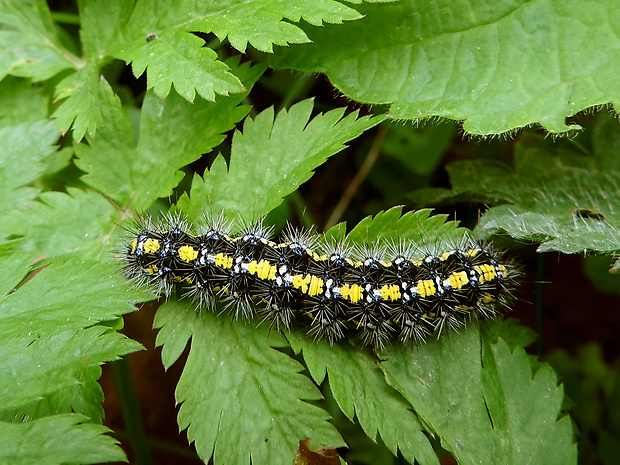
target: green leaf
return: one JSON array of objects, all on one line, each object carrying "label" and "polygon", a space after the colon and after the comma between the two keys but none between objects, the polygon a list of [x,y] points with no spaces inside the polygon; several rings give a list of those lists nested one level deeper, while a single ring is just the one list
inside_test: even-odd
[{"label": "green leaf", "polygon": [[57,101],[65,99],[52,115],[61,131],[66,133],[73,123],[73,139],[79,142],[85,134],[94,135],[95,131],[104,124],[105,107],[113,105],[113,100],[117,99],[107,81],[101,76],[97,64],[89,61],[86,66],[64,78],[57,86],[55,96]]},{"label": "green leaf", "polygon": [[334,447],[344,446],[341,437],[327,420],[329,416],[325,411],[306,402],[322,399],[320,393],[310,380],[299,373],[303,368],[298,362],[273,348],[287,344],[279,334],[270,333],[266,326],[255,328],[224,316],[205,312],[197,313],[193,305],[171,302],[159,307],[153,326],[162,328],[157,337],[157,345],[163,345],[162,358],[167,368],[179,357],[191,337],[191,349],[176,391],[176,401],[182,403],[177,420],[181,429],[187,428],[188,439],[194,442],[199,455],[206,462],[213,456],[214,463],[290,464],[301,439],[311,438],[314,444],[324,444]]},{"label": "green leaf", "polygon": [[18,424],[0,422],[0,462],[9,465],[33,465],[44,464],[49,465],[73,463],[85,464],[118,461],[126,461],[125,455],[120,448],[116,440],[106,435],[109,430],[105,427],[84,422],[88,418],[74,414],[67,414],[49,417]]},{"label": "green leaf", "polygon": [[[133,130],[128,116],[122,108],[117,98],[101,105],[102,117],[108,123],[92,138],[88,137],[89,145],[82,144],[76,145],[77,166],[88,173],[82,180],[112,198],[118,205],[129,206],[140,212],[150,207],[157,198],[169,196],[183,177],[179,169],[194,161],[224,140],[223,133],[229,130],[248,113],[250,107],[239,105],[246,94],[238,94],[227,98],[221,97],[215,102],[198,101],[190,104],[174,94],[163,100],[148,92],[140,114],[140,127],[137,145],[134,141]],[[250,89],[264,70],[263,66],[238,65],[238,59],[228,62],[243,80],[246,87]]]},{"label": "green leaf", "polygon": [[240,82],[217,57],[213,50],[203,46],[204,41],[188,32],[215,33],[222,42],[227,37],[232,46],[243,52],[249,43],[259,50],[270,52],[274,43],[279,45],[308,42],[308,38],[302,29],[284,20],[299,22],[302,18],[311,24],[320,26],[322,22],[339,23],[345,20],[359,19],[361,15],[353,9],[334,0],[278,1],[266,0],[199,2],[185,0],[172,3],[162,0],[143,0],[137,2],[130,18],[118,41],[114,55],[129,63],[133,62],[134,75],[139,76],[146,70],[148,85],[160,97],[167,96],[173,83],[178,93],[188,100],[193,102],[196,92],[206,99],[213,100],[216,94],[236,93],[244,90]]},{"label": "green leaf", "polygon": [[101,74],[100,67],[104,64],[108,46],[118,32],[121,24],[131,12],[131,3],[108,0],[104,1],[80,1],[80,16],[81,26],[80,35],[87,60],[85,65],[66,77],[57,85],[55,93],[56,101],[64,100],[52,115],[63,133],[68,131],[73,123],[73,139],[79,141],[87,134],[93,136],[96,130],[104,124],[102,107],[108,106],[115,97],[109,84]]},{"label": "green leaf", "polygon": [[77,255],[83,258],[108,259],[109,255],[117,245],[111,241],[111,229],[120,219],[120,212],[103,197],[94,191],[84,191],[70,187],[67,194],[60,192],[47,192],[40,194],[39,200],[30,202],[6,213],[0,226],[0,233],[16,236],[24,236],[34,242],[39,253],[48,257],[60,257],[68,254]]},{"label": "green leaf", "polygon": [[91,61],[101,62],[104,57],[109,53],[108,49],[114,45],[114,41],[118,38],[119,31],[127,20],[133,8],[132,3],[121,0],[78,0],[80,19],[80,37],[84,51],[85,56]]},{"label": "green leaf", "polygon": [[360,9],[365,19],[338,26],[328,26],[319,29],[305,28],[313,44],[277,49],[272,65],[305,71],[326,73],[331,82],[348,97],[362,103],[389,104],[392,118],[417,119],[439,117],[463,121],[463,130],[472,134],[497,134],[538,123],[551,133],[563,133],[578,127],[565,119],[587,108],[611,102],[618,107],[617,51],[620,47],[617,24],[620,19],[615,1],[567,2],[563,0],[505,0],[494,2],[492,9],[484,0],[466,1],[443,0],[432,2],[405,0],[390,5],[366,5]]},{"label": "green leaf", "polygon": [[46,119],[48,115],[48,98],[44,93],[42,87],[32,84],[31,80],[10,77],[6,77],[2,82],[0,86],[0,128],[16,126],[23,123],[34,123]]},{"label": "green leaf", "polygon": [[[65,396],[66,404],[77,405],[85,401],[84,396],[70,388],[77,385],[83,371],[141,348],[139,344],[97,323],[117,317],[134,309],[127,300],[140,300],[144,293],[133,291],[113,262],[105,264],[91,261],[71,260],[61,264],[53,264],[44,269],[18,289],[0,300],[0,356],[4,362],[0,365],[0,408],[5,410],[26,407],[31,411],[33,402],[41,401],[42,397],[54,394]],[[23,253],[16,248],[11,255],[0,254],[2,266],[8,265]]]},{"label": "green leaf", "polygon": [[375,359],[367,352],[342,345],[330,346],[326,341],[313,341],[307,336],[296,333],[287,336],[296,353],[303,351],[304,360],[315,382],[321,384],[328,373],[330,388],[341,410],[352,421],[357,417],[365,433],[376,442],[378,433],[386,445],[395,456],[399,450],[407,462],[414,463],[414,459],[421,464],[440,464],[428,439],[422,431],[422,426],[402,396],[388,385],[383,374],[376,364]]},{"label": "green leaf", "polygon": [[52,122],[45,120],[40,120],[35,122],[31,122],[0,128],[0,197],[2,201],[1,210],[5,211],[17,204],[31,199],[38,193],[38,189],[34,187],[25,187],[38,179],[45,170],[47,160],[56,150],[55,144],[60,135],[56,127]]},{"label": "green leaf", "polygon": [[420,418],[429,429],[440,437],[442,447],[451,452],[461,465],[478,463],[523,464],[527,463],[562,464],[577,463],[577,451],[569,418],[560,416],[563,393],[552,370],[545,364],[533,374],[528,356],[520,347],[512,351],[502,339],[493,344],[480,334],[477,324],[472,324],[458,334],[419,346],[414,358],[409,347],[394,348],[382,356],[386,361],[380,364],[390,384],[409,401]]},{"label": "green leaf", "polygon": [[336,109],[317,116],[309,122],[313,106],[313,100],[305,100],[278,114],[274,122],[274,109],[270,108],[262,112],[254,119],[246,119],[242,133],[235,132],[229,166],[221,155],[217,158],[202,180],[196,175],[193,180],[190,198],[182,197],[178,204],[191,220],[200,219],[202,211],[224,212],[227,217],[235,219],[239,216],[248,219],[264,215],[280,204],[285,196],[292,192],[312,176],[314,169],[320,165],[329,157],[345,148],[345,143],[357,137],[363,132],[383,121],[383,117],[359,117],[356,111],[344,117],[344,109]]},{"label": "green leaf", "polygon": [[40,80],[48,79],[65,69],[77,67],[80,65],[79,59],[63,48],[56,33],[47,4],[44,0],[0,0],[0,81],[8,74]]},{"label": "green leaf", "polygon": [[266,52],[272,52],[272,44],[285,45],[291,43],[305,43],[310,41],[302,29],[297,26],[282,20],[285,18],[293,22],[298,22],[302,19],[315,26],[322,26],[323,22],[336,23],[358,19],[362,17],[357,11],[336,1],[323,0],[290,1],[282,0],[253,0],[244,2],[229,2],[225,10],[205,17],[203,21],[198,21],[193,25],[192,30],[215,33],[218,38],[222,41],[227,38],[232,46],[241,52],[245,52],[249,42],[256,49]]},{"label": "green leaf", "polygon": [[374,217],[368,216],[357,224],[347,237],[347,241],[367,245],[375,243],[379,240],[384,244],[392,243],[400,241],[411,241],[417,244],[416,249],[421,249],[425,247],[431,249],[436,245],[458,243],[469,230],[458,227],[458,221],[446,221],[448,215],[431,215],[432,210],[424,209],[402,215],[402,207],[394,207],[386,211],[377,213]]},{"label": "green leaf", "polygon": [[[518,239],[541,241],[539,251],[560,251],[566,253],[581,253],[585,251],[611,252],[620,250],[620,205],[619,200],[620,172],[612,167],[617,153],[606,150],[587,155],[544,143],[540,136],[528,135],[520,140],[515,149],[515,170],[501,163],[481,160],[453,163],[449,168],[450,178],[456,195],[473,194],[477,199],[487,202],[505,204],[490,209],[481,219],[476,229],[480,235],[487,236],[502,230]],[[610,139],[620,139],[620,130],[616,123],[615,134],[607,134]]]},{"label": "green leaf", "polygon": [[211,49],[204,46],[204,40],[198,37],[180,30],[170,29],[157,33],[153,38],[141,36],[139,40],[123,45],[117,55],[128,63],[133,62],[133,71],[137,78],[147,70],[147,88],[152,89],[156,95],[162,98],[167,97],[173,83],[176,91],[188,101],[193,102],[197,93],[206,100],[215,100],[215,94],[227,95],[231,93],[240,93],[246,90],[240,80],[230,72],[228,66],[222,62],[217,60],[217,54]]}]

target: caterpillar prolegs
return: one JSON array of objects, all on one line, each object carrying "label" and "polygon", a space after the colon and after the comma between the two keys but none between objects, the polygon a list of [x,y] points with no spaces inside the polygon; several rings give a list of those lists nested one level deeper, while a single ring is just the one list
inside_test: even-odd
[{"label": "caterpillar prolegs", "polygon": [[230,225],[221,219],[208,222],[204,232],[196,233],[182,217],[172,215],[154,223],[148,216],[137,224],[127,242],[123,255],[126,275],[141,285],[146,285],[167,296],[177,287],[184,295],[193,298],[198,306],[215,310],[217,300],[237,318],[256,318],[280,331],[290,329],[294,321],[307,328],[311,337],[327,339],[331,344],[350,335],[362,344],[381,347],[396,340],[422,342],[433,333],[439,335],[446,327],[456,329],[472,319],[493,317],[498,309],[509,304],[519,273],[516,266],[491,244],[482,244],[467,238],[454,245],[435,249],[405,241],[362,248],[326,242],[310,231],[300,231],[288,227],[279,243],[271,239],[271,229],[258,222],[233,233]]}]

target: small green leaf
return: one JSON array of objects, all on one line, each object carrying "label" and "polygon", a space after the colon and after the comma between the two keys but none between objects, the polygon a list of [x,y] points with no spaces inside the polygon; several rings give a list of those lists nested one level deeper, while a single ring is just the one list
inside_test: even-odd
[{"label": "small green leaf", "polygon": [[126,461],[125,455],[118,445],[116,440],[106,435],[110,430],[102,426],[86,423],[87,418],[81,415],[71,414],[53,416],[17,424],[0,422],[0,462],[4,464],[35,465],[43,464],[50,465],[74,463],[86,464],[107,462]]},{"label": "small green leaf", "polygon": [[274,120],[273,108],[265,110],[254,119],[246,119],[242,133],[235,132],[229,167],[221,156],[217,158],[202,180],[198,176],[194,177],[189,200],[186,196],[180,199],[179,206],[193,220],[201,218],[201,211],[224,212],[227,217],[235,219],[239,217],[249,219],[264,215],[280,204],[283,198],[312,176],[314,170],[329,157],[345,148],[345,143],[357,137],[363,132],[381,122],[383,117],[359,117],[356,111],[344,117],[344,109],[336,109],[320,115],[309,121],[313,106],[313,100],[305,100],[280,113]]},{"label": "small green leaf", "polygon": [[71,54],[63,48],[57,35],[51,18],[49,8],[44,0],[0,0],[0,80],[8,74],[23,77],[29,77],[35,80],[45,80],[52,77],[64,69],[78,67],[79,59]]},{"label": "small green leaf", "polygon": [[[0,128],[0,199],[2,199],[1,210],[7,210],[19,203],[23,203],[33,198],[38,193],[38,189],[33,187],[25,187],[40,177],[46,167],[47,160],[58,148],[54,145],[61,135],[53,122],[45,120],[39,121],[26,123]],[[0,222],[0,230],[3,226]]]},{"label": "small green leaf", "polygon": [[315,382],[321,384],[328,373],[330,388],[340,408],[352,422],[356,416],[366,434],[376,442],[378,434],[395,456],[399,451],[408,462],[414,463],[414,459],[421,464],[440,464],[427,437],[422,431],[422,426],[403,397],[388,385],[383,374],[376,364],[376,360],[366,352],[342,345],[330,346],[326,341],[313,341],[306,335],[290,334],[288,338],[295,352],[303,351],[304,360]]},{"label": "small green leaf", "polygon": [[304,28],[313,43],[309,45],[296,45],[276,50],[272,65],[310,72],[324,72],[336,87],[348,97],[362,103],[389,104],[392,118],[418,119],[440,117],[462,121],[464,131],[473,134],[498,134],[536,123],[552,133],[563,133],[579,127],[565,120],[586,108],[609,103],[618,106],[617,51],[620,46],[617,23],[620,19],[615,1],[569,2],[562,0],[503,0],[494,2],[492,9],[484,0],[466,1],[442,0],[431,2],[405,0],[388,5],[364,5],[360,9],[365,19],[338,26],[327,26],[323,28]]},{"label": "small green leaf", "polygon": [[56,101],[64,100],[56,110],[52,116],[56,121],[60,130],[64,133],[73,125],[73,139],[79,142],[85,134],[94,135],[95,131],[104,124],[103,114],[106,106],[113,105],[113,100],[117,98],[114,94],[108,82],[100,74],[97,64],[89,61],[86,66],[64,78],[58,85],[56,89]]},{"label": "small green leaf", "polygon": [[374,243],[379,240],[384,244],[401,241],[411,241],[417,244],[416,249],[421,249],[425,247],[432,249],[436,244],[457,243],[470,231],[458,227],[458,221],[446,221],[447,215],[431,215],[432,209],[423,209],[402,215],[402,207],[394,207],[386,211],[377,213],[374,217],[369,216],[359,222],[347,237],[348,241],[366,245]]},{"label": "small green leaf", "polygon": [[123,45],[118,54],[120,58],[133,63],[134,74],[138,77],[147,69],[147,88],[153,89],[155,94],[162,98],[167,97],[173,83],[176,91],[184,98],[190,102],[194,101],[196,92],[205,99],[214,101],[216,94],[227,95],[231,93],[240,93],[246,90],[240,80],[231,72],[226,64],[217,60],[217,55],[212,49],[203,46],[205,40],[183,31],[171,29],[158,33],[149,41],[143,35],[133,42]]},{"label": "small green leaf", "polygon": [[259,464],[290,464],[301,439],[311,438],[313,443],[339,447],[344,445],[340,436],[328,420],[329,416],[325,411],[306,402],[321,399],[321,394],[308,378],[299,373],[303,368],[298,362],[273,348],[287,344],[278,333],[270,333],[266,326],[255,328],[224,316],[205,312],[198,314],[192,304],[169,302],[158,309],[154,325],[161,328],[156,343],[163,346],[162,358],[168,367],[180,354],[191,337],[191,349],[176,391],[176,401],[181,404],[178,419],[181,430],[186,428],[189,440],[194,442],[199,455],[206,462],[213,456],[214,463]]},{"label": "small green leaf", "polygon": [[40,194],[39,200],[26,203],[17,208],[6,213],[0,226],[0,232],[9,235],[24,236],[34,242],[39,253],[49,257],[59,257],[69,254],[76,254],[83,258],[107,259],[117,245],[110,241],[111,226],[120,220],[120,213],[111,203],[94,191],[84,191],[74,188],[68,188],[68,194],[61,192],[47,192]]}]

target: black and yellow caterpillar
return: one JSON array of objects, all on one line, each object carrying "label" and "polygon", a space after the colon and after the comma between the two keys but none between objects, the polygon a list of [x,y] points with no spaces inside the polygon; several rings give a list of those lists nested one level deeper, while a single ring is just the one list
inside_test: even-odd
[{"label": "black and yellow caterpillar", "polygon": [[202,307],[214,309],[218,300],[238,318],[252,318],[256,315],[278,330],[289,329],[294,320],[304,320],[312,336],[326,338],[331,344],[353,333],[361,343],[381,347],[393,340],[422,342],[431,333],[440,334],[445,327],[457,328],[471,319],[491,317],[510,301],[519,273],[517,267],[490,244],[480,244],[468,238],[441,252],[433,253],[414,243],[401,243],[385,247],[355,248],[340,244],[324,244],[311,232],[288,229],[279,243],[272,242],[270,231],[261,222],[244,228],[234,236],[224,221],[210,221],[204,233],[196,234],[180,216],[168,216],[155,224],[148,217],[137,224],[123,251],[126,275],[141,285],[148,285],[168,296],[174,287],[180,287]]}]

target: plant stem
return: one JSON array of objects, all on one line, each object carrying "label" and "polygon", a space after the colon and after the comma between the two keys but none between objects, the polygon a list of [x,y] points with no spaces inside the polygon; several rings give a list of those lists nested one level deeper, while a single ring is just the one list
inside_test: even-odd
[{"label": "plant stem", "polygon": [[542,358],[543,352],[543,300],[544,256],[543,254],[537,254],[537,269],[536,292],[536,299],[535,303],[536,311],[536,330],[538,334],[536,342],[536,348],[538,356]]},{"label": "plant stem", "polygon": [[326,223],[323,230],[328,230],[339,222],[344,212],[359,189],[365,179],[376,162],[384,139],[387,132],[387,125],[380,125],[372,145],[364,162],[352,181],[347,187]]},{"label": "plant stem", "polygon": [[134,388],[129,365],[127,359],[123,357],[119,360],[115,361],[110,364],[112,371],[118,398],[119,405],[120,405],[129,441],[133,454],[133,462],[137,465],[152,465],[153,463],[151,447],[149,439],[145,433],[138,401]]}]

